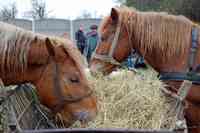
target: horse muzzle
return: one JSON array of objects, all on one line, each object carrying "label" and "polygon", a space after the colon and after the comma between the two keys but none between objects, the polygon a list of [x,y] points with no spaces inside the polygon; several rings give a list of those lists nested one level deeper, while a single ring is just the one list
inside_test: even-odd
[{"label": "horse muzzle", "polygon": [[92,75],[94,76],[98,74],[99,73],[104,73],[104,68],[105,66],[104,65],[100,63],[95,63],[97,64],[91,64],[90,69]]},{"label": "horse muzzle", "polygon": [[115,66],[111,64],[106,64],[101,63],[97,64],[92,64],[90,67],[91,75],[95,76],[99,74],[100,73],[104,75],[108,75],[109,74],[114,70],[115,70],[116,67]]}]

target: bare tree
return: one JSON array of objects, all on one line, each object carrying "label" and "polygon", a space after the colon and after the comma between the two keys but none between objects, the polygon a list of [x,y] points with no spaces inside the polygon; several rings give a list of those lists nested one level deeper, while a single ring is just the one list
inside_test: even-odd
[{"label": "bare tree", "polygon": [[30,11],[24,13],[26,14],[23,16],[35,19],[43,19],[48,17],[48,12],[46,7],[46,3],[45,0],[31,0],[32,8]]},{"label": "bare tree", "polygon": [[15,19],[17,15],[18,11],[16,7],[16,3],[11,3],[13,4],[8,5],[10,6],[4,7],[0,10],[0,16],[1,20],[4,20]]},{"label": "bare tree", "polygon": [[83,19],[92,18],[92,14],[86,10],[83,10],[80,16],[79,16],[75,19]]}]

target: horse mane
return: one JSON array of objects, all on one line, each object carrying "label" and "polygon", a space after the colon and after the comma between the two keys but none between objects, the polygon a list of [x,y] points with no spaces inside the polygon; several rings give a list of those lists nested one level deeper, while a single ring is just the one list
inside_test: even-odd
[{"label": "horse mane", "polygon": [[0,23],[0,55],[1,53],[0,62],[0,70],[3,75],[6,75],[6,73],[11,72],[15,73],[22,72],[27,68],[27,57],[30,47],[29,43],[30,44],[34,39],[34,35],[31,32],[23,30],[23,29],[1,22]]},{"label": "horse mane", "polygon": [[[66,51],[75,63],[80,69],[82,71],[83,66],[81,60],[82,59],[80,54],[77,49],[76,46],[74,46],[73,42],[68,39],[58,38],[60,37],[47,36],[40,34],[32,33],[31,31],[27,31],[21,28],[8,24],[1,22],[0,23],[0,72],[1,74],[6,75],[6,73],[11,72],[15,75],[16,75],[23,72],[27,69],[28,65],[28,56],[30,49],[30,48],[33,43],[39,43],[44,42],[47,37],[49,38],[53,45],[63,45]],[[44,52],[40,48],[37,50],[37,54],[39,55]],[[37,42],[33,42],[35,41],[37,41]],[[43,47],[45,46],[40,46]]]},{"label": "horse mane", "polygon": [[[119,7],[115,8],[118,9],[119,14],[122,25],[126,26],[128,30],[130,36],[132,40],[134,45],[139,45],[137,46],[145,51],[144,53],[149,52],[153,52],[154,49],[159,49],[159,55],[162,56],[167,57],[164,59],[170,59],[172,56],[177,55],[184,54],[189,46],[187,45],[191,43],[191,33],[193,26],[194,28],[194,23],[185,17],[183,16],[179,16],[171,15],[165,12],[141,12],[134,9],[123,6]],[[103,23],[104,26],[108,21],[106,17]],[[199,26],[197,26],[198,28],[199,30]]]}]

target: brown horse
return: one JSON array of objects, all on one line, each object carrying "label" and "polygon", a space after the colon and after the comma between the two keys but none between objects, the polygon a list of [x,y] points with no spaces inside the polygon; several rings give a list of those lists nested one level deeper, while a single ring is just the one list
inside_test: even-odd
[{"label": "brown horse", "polygon": [[92,119],[96,114],[97,110],[96,103],[96,99],[91,89],[87,80],[84,72],[80,54],[77,49],[72,42],[72,41],[65,39],[53,37],[49,37],[42,35],[33,33],[16,27],[11,25],[0,22],[0,76],[2,80],[5,85],[20,84],[24,83],[29,82],[36,86],[38,94],[42,103],[52,110],[56,115],[58,112],[65,122],[70,125],[75,121],[78,120],[82,122],[86,122]]},{"label": "brown horse", "polygon": [[[145,58],[146,62],[152,66],[158,73],[166,72],[167,73],[178,73],[179,75],[174,75],[180,77],[180,73],[185,74],[188,70],[188,65],[192,68],[196,68],[200,62],[200,49],[198,45],[200,45],[200,34],[197,35],[199,32],[200,26],[194,25],[191,21],[186,18],[182,16],[178,16],[170,15],[166,13],[146,12],[140,12],[136,10],[125,7],[117,7],[111,9],[111,15],[105,18],[102,22],[99,31],[101,38],[101,40],[96,49],[93,55],[90,66],[92,72],[103,72],[104,74],[108,74],[112,71],[130,54],[131,50],[135,50],[141,55]],[[185,115],[189,129],[190,133],[200,133],[200,86],[196,84],[193,84],[187,96],[187,101],[188,105],[185,111]],[[173,92],[177,92],[183,79],[178,81],[174,80],[166,81],[170,88]],[[190,58],[191,53],[191,49],[192,35],[191,35],[194,27],[196,30],[196,38],[197,45],[196,52],[192,52],[193,59]],[[192,63],[188,63],[188,59],[191,62],[192,59]]]}]

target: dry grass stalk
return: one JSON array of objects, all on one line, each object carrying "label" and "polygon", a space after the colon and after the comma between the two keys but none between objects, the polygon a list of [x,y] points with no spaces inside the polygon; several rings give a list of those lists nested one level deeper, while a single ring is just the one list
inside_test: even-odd
[{"label": "dry grass stalk", "polygon": [[[99,104],[99,110],[98,115],[95,120],[89,123],[88,126],[90,128],[147,128],[156,129],[165,128],[169,128],[173,126],[174,114],[169,111],[173,110],[171,105],[174,101],[173,99],[165,97],[160,90],[160,88],[164,87],[164,84],[157,79],[155,72],[151,70],[143,71],[139,71],[139,74],[134,74],[133,72],[122,70],[119,74],[115,74],[115,76],[111,76],[107,77],[100,76],[96,78],[89,76],[88,77],[95,89],[96,94],[98,98]],[[80,123],[76,122],[72,127],[80,127]]]}]

